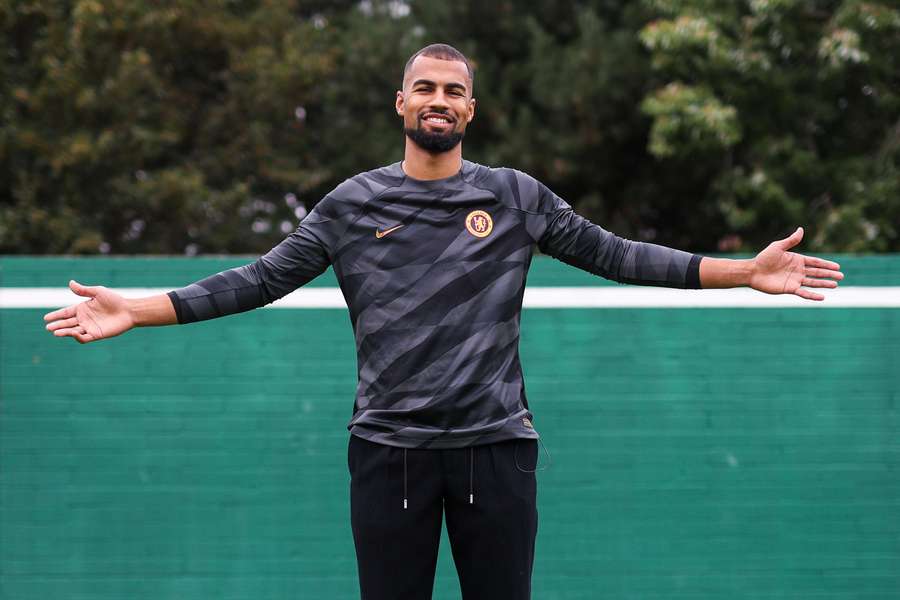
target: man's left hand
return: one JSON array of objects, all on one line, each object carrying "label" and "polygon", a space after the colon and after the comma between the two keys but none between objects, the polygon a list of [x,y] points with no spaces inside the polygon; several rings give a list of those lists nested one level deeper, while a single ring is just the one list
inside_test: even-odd
[{"label": "man's left hand", "polygon": [[799,227],[791,236],[771,243],[753,259],[753,268],[749,285],[754,289],[771,294],[794,294],[806,299],[820,301],[826,299],[823,295],[804,288],[836,288],[838,283],[844,276],[837,263],[788,251],[803,239],[803,228]]}]

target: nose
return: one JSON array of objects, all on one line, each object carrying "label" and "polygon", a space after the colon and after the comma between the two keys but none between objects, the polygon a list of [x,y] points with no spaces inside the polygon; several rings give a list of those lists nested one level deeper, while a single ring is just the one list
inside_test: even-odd
[{"label": "nose", "polygon": [[432,98],[430,103],[431,107],[436,108],[441,107],[439,108],[448,109],[449,107],[449,103],[447,100],[445,93],[441,90],[436,90]]}]

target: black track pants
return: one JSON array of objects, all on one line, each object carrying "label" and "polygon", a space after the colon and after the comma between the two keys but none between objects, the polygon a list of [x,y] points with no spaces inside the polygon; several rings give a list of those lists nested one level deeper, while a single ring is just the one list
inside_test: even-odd
[{"label": "black track pants", "polygon": [[351,434],[348,452],[348,460],[351,477],[351,520],[357,555],[362,600],[426,600],[431,599],[440,537],[442,516],[445,511],[450,544],[461,586],[463,600],[525,600],[530,598],[531,580],[537,524],[535,467],[537,462],[537,440],[513,440],[461,449],[439,450],[405,449],[373,443]]}]

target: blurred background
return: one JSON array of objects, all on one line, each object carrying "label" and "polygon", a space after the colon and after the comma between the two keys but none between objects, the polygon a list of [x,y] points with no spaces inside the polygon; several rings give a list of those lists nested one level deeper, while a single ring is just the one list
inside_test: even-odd
[{"label": "blurred background", "polygon": [[585,215],[620,235],[696,251],[752,251],[803,224],[810,232],[803,247],[816,251],[898,251],[900,245],[900,8],[895,1],[817,0],[469,1],[268,1],[2,0],[0,22],[6,42],[0,69],[0,252],[20,254],[259,253],[274,245],[328,191],[348,176],[401,159],[403,138],[393,104],[406,58],[428,42],[445,41],[467,53],[476,65],[477,116],[464,143],[467,159],[522,169],[540,179]]},{"label": "blurred background", "polygon": [[[287,235],[324,194],[350,175],[401,159],[404,138],[392,105],[408,55],[430,42],[448,42],[468,54],[476,66],[477,114],[464,143],[468,160],[522,169],[540,179],[587,217],[619,235],[703,253],[745,257],[803,224],[807,234],[798,250],[836,260],[868,306],[836,303],[698,308],[525,309],[520,350],[536,427],[553,458],[539,474],[539,526],[534,577],[534,600],[892,599],[900,595],[900,277],[900,5],[894,0],[391,1],[300,1],[0,0],[0,24],[5,40],[0,71],[0,600],[359,598],[349,513],[346,449],[356,373],[354,340],[345,310],[320,308],[260,311],[191,326],[148,329],[85,347],[46,334],[41,316],[52,308],[28,297],[69,281],[165,291],[251,260]],[[612,284],[544,257],[534,259],[529,287],[603,288]],[[434,599],[460,598],[446,535],[442,540]],[[331,271],[309,285],[335,287]]]}]

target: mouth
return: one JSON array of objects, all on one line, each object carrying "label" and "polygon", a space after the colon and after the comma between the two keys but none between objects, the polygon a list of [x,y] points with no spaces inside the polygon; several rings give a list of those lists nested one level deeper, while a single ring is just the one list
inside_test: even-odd
[{"label": "mouth", "polygon": [[452,126],[455,122],[453,118],[446,114],[433,112],[428,112],[420,117],[420,121],[439,128],[444,128]]}]

